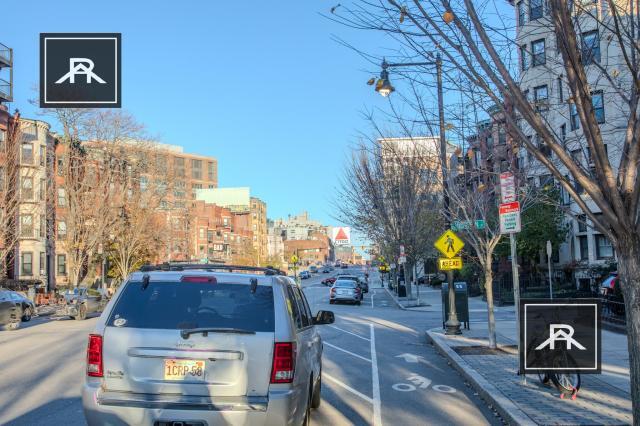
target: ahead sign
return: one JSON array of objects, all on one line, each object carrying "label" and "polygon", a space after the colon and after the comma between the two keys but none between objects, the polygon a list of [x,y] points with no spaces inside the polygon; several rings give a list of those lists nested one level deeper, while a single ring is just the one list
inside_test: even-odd
[{"label": "ahead sign", "polygon": [[509,172],[505,172],[500,174],[500,185],[501,197],[502,203],[508,203],[516,201],[515,180],[513,174]]},{"label": "ahead sign", "polygon": [[499,208],[500,224],[500,233],[502,234],[517,233],[521,231],[520,208],[519,202],[515,202],[507,203],[500,204]]}]

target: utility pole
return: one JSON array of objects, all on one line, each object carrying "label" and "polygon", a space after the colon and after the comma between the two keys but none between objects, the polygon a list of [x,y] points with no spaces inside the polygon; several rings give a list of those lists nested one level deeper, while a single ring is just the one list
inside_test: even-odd
[{"label": "utility pole", "polygon": [[552,278],[552,267],[551,263],[552,249],[552,245],[550,241],[548,240],[546,244],[546,251],[548,263],[549,285],[549,295],[550,299],[553,299]]}]

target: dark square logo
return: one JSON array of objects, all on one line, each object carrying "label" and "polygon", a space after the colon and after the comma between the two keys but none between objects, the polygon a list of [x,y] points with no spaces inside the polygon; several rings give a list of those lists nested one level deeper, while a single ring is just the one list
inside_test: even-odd
[{"label": "dark square logo", "polygon": [[598,299],[520,299],[520,357],[521,373],[533,373],[545,371],[559,373],[578,371],[582,373],[601,373],[601,352],[600,305]]},{"label": "dark square logo", "polygon": [[121,33],[40,33],[40,108],[121,108]]}]

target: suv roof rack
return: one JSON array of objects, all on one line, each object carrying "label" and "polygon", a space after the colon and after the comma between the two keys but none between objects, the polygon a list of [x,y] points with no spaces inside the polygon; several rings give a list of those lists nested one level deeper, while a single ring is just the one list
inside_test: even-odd
[{"label": "suv roof rack", "polygon": [[139,271],[143,272],[158,271],[178,271],[189,270],[226,271],[230,272],[237,271],[262,272],[266,275],[286,275],[281,270],[270,267],[259,267],[235,265],[217,264],[201,264],[179,263],[168,263],[167,262],[157,265],[144,265],[140,267]]}]

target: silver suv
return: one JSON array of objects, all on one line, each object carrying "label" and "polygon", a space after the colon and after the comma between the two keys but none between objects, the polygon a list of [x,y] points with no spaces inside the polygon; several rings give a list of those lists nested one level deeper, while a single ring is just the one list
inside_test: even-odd
[{"label": "silver suv", "polygon": [[146,267],[132,274],[118,290],[103,312],[89,341],[87,351],[87,375],[83,390],[83,409],[89,425],[186,425],[199,426],[225,424],[234,425],[308,425],[311,408],[317,408],[320,403],[323,342],[315,325],[334,323],[334,314],[329,311],[319,311],[314,317],[303,293],[293,280],[272,269],[202,265],[164,265],[160,267]]}]

